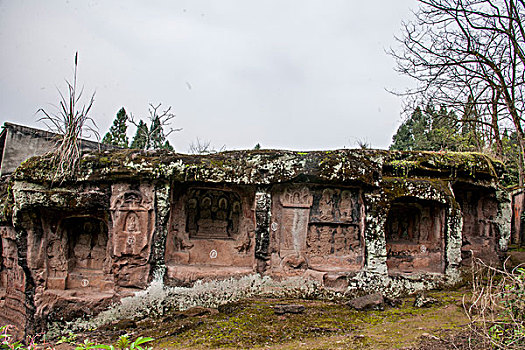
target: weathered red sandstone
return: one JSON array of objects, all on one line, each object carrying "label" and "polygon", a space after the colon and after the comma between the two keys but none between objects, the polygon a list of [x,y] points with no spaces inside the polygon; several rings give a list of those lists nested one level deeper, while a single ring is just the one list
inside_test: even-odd
[{"label": "weathered red sandstone", "polygon": [[0,262],[0,324],[15,324],[23,334],[44,330],[50,322],[95,314],[120,298],[146,288],[155,271],[163,271],[166,285],[188,286],[196,281],[239,276],[258,273],[280,279],[296,276],[315,279],[326,287],[339,291],[382,292],[428,288],[457,282],[461,265],[476,256],[495,263],[505,250],[510,230],[509,198],[497,185],[503,169],[500,163],[480,154],[349,150],[321,152],[259,151],[237,151],[204,156],[192,156],[166,152],[144,152],[120,150],[84,154],[79,171],[59,184],[51,182],[53,171],[45,157],[31,159],[22,165],[5,185],[0,229],[2,258]]}]

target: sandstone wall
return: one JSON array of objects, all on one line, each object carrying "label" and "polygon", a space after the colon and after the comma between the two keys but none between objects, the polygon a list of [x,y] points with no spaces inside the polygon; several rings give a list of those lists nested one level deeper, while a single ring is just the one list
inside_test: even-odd
[{"label": "sandstone wall", "polygon": [[370,290],[400,293],[456,283],[462,263],[475,256],[495,263],[506,248],[510,229],[509,200],[497,187],[498,163],[477,155],[448,155],[421,153],[346,151],[328,152],[232,152],[204,157],[122,151],[86,155],[75,178],[57,185],[49,183],[45,160],[34,159],[18,170],[11,180],[2,220],[2,257],[0,268],[0,324],[15,324],[23,334],[44,331],[50,322],[95,314],[120,298],[146,288],[155,274],[162,274],[166,285],[186,286],[200,280],[234,277],[258,273],[281,279],[300,276],[317,280],[326,287],[340,291]]}]

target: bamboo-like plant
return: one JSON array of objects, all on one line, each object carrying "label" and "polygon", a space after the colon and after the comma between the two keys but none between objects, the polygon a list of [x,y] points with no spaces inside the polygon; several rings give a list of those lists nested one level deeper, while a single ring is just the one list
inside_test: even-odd
[{"label": "bamboo-like plant", "polygon": [[72,175],[78,167],[81,154],[80,141],[82,136],[94,135],[98,141],[100,138],[95,121],[89,115],[94,102],[95,93],[92,94],[88,102],[80,107],[80,101],[83,95],[84,87],[77,91],[77,78],[78,52],[76,52],[74,63],[74,73],[73,82],[66,80],[67,90],[65,94],[58,90],[60,97],[59,106],[56,113],[50,113],[41,108],[36,112],[45,115],[39,120],[44,122],[49,129],[57,134],[57,140],[54,149],[51,154],[52,164],[56,170],[53,178],[53,182],[62,182],[68,175]]}]

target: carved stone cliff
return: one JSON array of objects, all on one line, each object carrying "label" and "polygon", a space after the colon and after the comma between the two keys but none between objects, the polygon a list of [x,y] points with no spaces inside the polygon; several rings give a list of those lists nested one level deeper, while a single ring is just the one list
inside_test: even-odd
[{"label": "carved stone cliff", "polygon": [[497,185],[503,170],[502,164],[482,154],[470,153],[396,152],[373,150],[349,150],[306,152],[276,151],[235,151],[203,156],[185,155],[163,151],[147,152],[118,150],[83,154],[78,172],[59,184],[52,184],[53,171],[46,156],[28,159],[2,186],[0,285],[0,323],[16,324],[24,334],[44,330],[49,322],[97,313],[120,298],[147,287],[155,271],[163,272],[166,285],[190,285],[197,280],[233,277],[258,273],[281,279],[293,276],[316,279],[327,288],[338,290],[412,290],[437,287],[457,282],[461,266],[474,257],[495,263],[505,250],[510,235],[510,205],[508,197]]}]

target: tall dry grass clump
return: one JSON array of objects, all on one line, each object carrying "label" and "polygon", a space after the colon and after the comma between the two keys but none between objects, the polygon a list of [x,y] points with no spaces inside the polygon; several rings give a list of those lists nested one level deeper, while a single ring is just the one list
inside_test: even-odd
[{"label": "tall dry grass clump", "polygon": [[74,76],[72,82],[66,80],[67,90],[65,94],[58,89],[60,96],[60,101],[56,113],[50,113],[41,108],[37,111],[45,115],[40,120],[44,122],[50,130],[57,134],[57,139],[54,151],[51,153],[52,165],[56,170],[53,179],[54,182],[62,182],[69,175],[73,174],[78,166],[81,154],[80,141],[83,136],[94,135],[99,141],[100,137],[95,122],[89,115],[94,102],[95,93],[93,93],[86,104],[81,105],[80,101],[84,91],[83,87],[78,91],[77,85],[78,51],[75,55],[74,66]]},{"label": "tall dry grass clump", "polygon": [[466,313],[470,320],[471,337],[469,342],[472,349],[525,349],[525,268],[521,265],[508,270],[505,263],[501,269],[486,264],[477,259],[472,265],[472,294],[469,301],[465,296],[463,302]]}]

